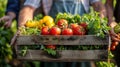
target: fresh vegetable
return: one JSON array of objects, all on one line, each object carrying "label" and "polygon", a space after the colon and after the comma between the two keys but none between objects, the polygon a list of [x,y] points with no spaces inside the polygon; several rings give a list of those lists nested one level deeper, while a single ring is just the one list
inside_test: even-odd
[{"label": "fresh vegetable", "polygon": [[115,33],[120,33],[120,23],[118,23],[114,28]]},{"label": "fresh vegetable", "polygon": [[81,16],[79,14],[75,15],[68,13],[59,13],[56,15],[55,22],[56,22],[61,19],[64,19],[68,21],[68,24],[73,23],[79,23],[80,21]]},{"label": "fresh vegetable", "polygon": [[39,14],[35,16],[34,16],[33,20],[38,21],[43,18],[43,14]]},{"label": "fresh vegetable", "polygon": [[37,28],[32,28],[21,26],[23,27],[19,27],[19,29],[20,33],[18,34],[23,35],[39,35],[40,34],[40,30]]},{"label": "fresh vegetable", "polygon": [[41,31],[42,27],[47,26],[50,28],[55,25],[54,20],[51,16],[44,16],[43,18],[39,20],[38,27]]},{"label": "fresh vegetable", "polygon": [[80,26],[76,23],[72,23],[69,25],[71,29],[74,29],[75,27]]},{"label": "fresh vegetable", "polygon": [[66,28],[62,30],[62,35],[73,35],[73,30],[70,28]]},{"label": "fresh vegetable", "polygon": [[58,27],[61,28],[67,28],[68,26],[68,21],[64,19],[59,19],[57,22]]},{"label": "fresh vegetable", "polygon": [[104,37],[108,32],[109,34],[110,27],[107,25],[108,21],[107,23],[107,18],[100,18],[99,13],[95,12],[91,12],[93,13],[86,14],[82,16],[86,18],[82,18],[82,20],[87,21],[88,27],[87,25],[88,31],[88,35],[96,35],[102,38],[104,38]]},{"label": "fresh vegetable", "polygon": [[49,35],[49,27],[47,26],[43,26],[45,27],[42,27],[41,31],[41,35]]},{"label": "fresh vegetable", "polygon": [[52,27],[49,32],[50,35],[60,35],[61,33],[61,29],[58,27]]},{"label": "fresh vegetable", "polygon": [[120,43],[116,41],[114,41],[111,43],[111,47],[110,48],[112,51],[115,50],[116,46]]},{"label": "fresh vegetable", "polygon": [[50,48],[45,48],[44,51],[45,51],[50,55],[55,57],[57,54],[58,53],[54,50]]},{"label": "fresh vegetable", "polygon": [[86,31],[87,29],[87,23],[85,22],[82,22],[78,25],[82,26]]},{"label": "fresh vegetable", "polygon": [[29,28],[36,27],[38,26],[38,22],[37,21],[29,20],[25,23],[26,28],[27,27],[31,27]]},{"label": "fresh vegetable", "polygon": [[54,23],[54,19],[50,16],[44,16],[43,19],[43,23],[44,25],[49,27],[50,28],[55,25]]},{"label": "fresh vegetable", "polygon": [[96,62],[96,66],[99,67],[115,67],[115,64],[111,62],[112,63],[108,62],[102,61],[100,62]]},{"label": "fresh vegetable", "polygon": [[27,52],[28,48],[27,46],[24,46],[21,51],[20,54],[21,56],[25,56]]},{"label": "fresh vegetable", "polygon": [[37,22],[40,22],[38,24],[38,28],[41,30],[44,25],[45,27],[43,20],[44,19],[41,19]]},{"label": "fresh vegetable", "polygon": [[54,50],[56,49],[56,45],[46,45],[46,47]]},{"label": "fresh vegetable", "polygon": [[82,26],[78,26],[74,28],[73,29],[73,34],[76,35],[85,35],[86,31],[85,30]]}]

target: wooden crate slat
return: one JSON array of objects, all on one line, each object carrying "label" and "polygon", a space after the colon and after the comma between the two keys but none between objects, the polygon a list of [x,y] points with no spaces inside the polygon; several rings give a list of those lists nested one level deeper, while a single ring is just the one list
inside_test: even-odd
[{"label": "wooden crate slat", "polygon": [[43,45],[50,44],[65,45],[109,45],[109,39],[110,41],[109,36],[105,36],[105,38],[103,38],[103,39],[93,35],[89,35],[77,36],[79,35],[75,36],[76,35],[72,36],[64,36],[62,35],[58,36],[44,35],[38,35],[34,36],[18,36],[17,39],[17,43],[16,41],[17,45],[28,45],[39,44],[37,45],[45,44]]},{"label": "wooden crate slat", "polygon": [[20,56],[19,54],[20,50],[18,48],[22,47],[20,46],[29,45],[44,45],[51,44],[55,45],[53,44],[57,45],[55,44],[60,45],[103,45],[110,46],[111,40],[109,36],[107,34],[103,39],[98,37],[94,35],[85,35],[81,36],[77,35],[70,36],[60,35],[56,36],[48,35],[40,35],[24,36],[20,36],[22,35],[16,37],[16,43],[15,41],[17,59],[22,60],[31,60],[29,61],[34,60],[44,61],[48,61],[52,62],[50,61],[61,62],[66,62],[67,60],[67,62],[71,61],[69,62],[78,61],[98,61],[107,60],[108,58],[108,51],[107,49],[101,50],[58,50],[58,51],[60,55],[60,57],[56,58],[51,57],[46,54],[48,53],[46,53],[42,50],[34,50],[30,49],[32,50],[29,49],[26,55],[27,56]]},{"label": "wooden crate slat", "polygon": [[[27,54],[23,57],[23,56],[18,55],[17,59],[18,58],[20,60],[32,60],[47,61],[57,61],[55,62],[59,61],[57,62],[64,61],[70,62],[77,61],[94,61],[92,60],[97,61],[106,60],[108,57],[108,51],[106,50],[88,50],[82,51],[78,50],[72,51],[74,50],[63,50],[59,51],[61,50],[58,51],[61,56],[62,57],[54,58],[47,55],[46,54],[46,53],[41,50],[28,50]],[[16,52],[19,53],[19,51]]]}]

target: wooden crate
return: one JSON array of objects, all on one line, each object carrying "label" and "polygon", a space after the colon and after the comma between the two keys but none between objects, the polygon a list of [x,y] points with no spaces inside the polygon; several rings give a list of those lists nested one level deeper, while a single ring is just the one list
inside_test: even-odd
[{"label": "wooden crate", "polygon": [[69,62],[67,61],[71,62],[76,61],[100,61],[107,60],[108,58],[108,50],[107,48],[103,50],[97,49],[99,50],[57,50],[57,51],[59,55],[59,57],[55,58],[50,56],[45,52],[42,50],[28,50],[26,55],[25,56],[21,56],[19,55],[20,51],[18,48],[21,46],[35,45],[35,44],[39,45],[43,44],[42,45],[52,44],[61,45],[71,45],[69,46],[76,45],[100,45],[104,46],[105,45],[109,47],[111,42],[110,38],[107,34],[105,37],[106,38],[101,38],[94,35],[85,35],[81,36],[75,35],[70,36],[60,35],[56,36],[46,35],[34,35],[32,36],[16,36],[15,47],[17,58],[17,59],[22,60],[32,60],[47,61],[53,61],[57,62],[62,61],[67,62],[65,61]]}]

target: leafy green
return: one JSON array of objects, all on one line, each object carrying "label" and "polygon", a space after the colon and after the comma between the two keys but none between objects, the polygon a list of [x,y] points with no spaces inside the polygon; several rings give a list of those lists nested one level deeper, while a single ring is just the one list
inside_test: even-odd
[{"label": "leafy green", "polygon": [[20,52],[21,57],[22,56],[25,56],[27,52],[28,48],[27,46],[24,46]]},{"label": "leafy green", "polygon": [[5,60],[7,58],[12,59],[12,53],[13,55],[12,50],[12,49],[9,43],[10,43],[11,39],[13,36],[14,35],[10,35],[14,33],[10,30],[12,29],[8,29],[7,27],[7,29],[2,26],[1,28],[0,26],[0,64],[1,62],[1,61]]},{"label": "leafy green", "polygon": [[115,33],[120,33],[120,23],[118,23],[114,28]]},{"label": "leafy green", "polygon": [[55,22],[56,22],[60,19],[66,19],[70,25],[70,23],[79,23],[80,21],[80,17],[81,19],[80,15],[76,14],[78,15],[74,15],[69,13],[59,13],[56,15]]},{"label": "leafy green", "polygon": [[49,48],[47,48],[43,50],[45,51],[49,54],[54,56],[58,53],[55,52],[57,51]]},{"label": "leafy green", "polygon": [[39,14],[32,19],[38,21],[43,18],[43,14]]},{"label": "leafy green", "polygon": [[37,28],[33,28],[25,27],[21,27],[19,28],[20,34],[21,35],[39,35],[40,34],[40,30]]},{"label": "leafy green", "polygon": [[100,62],[96,62],[96,66],[99,67],[115,67],[115,64],[111,62],[112,63],[108,62],[102,61]]},{"label": "leafy green", "polygon": [[[107,18],[100,18],[99,13],[95,12],[91,12],[93,13],[86,14],[82,16],[84,18],[85,15],[85,19],[82,20],[85,21],[88,23],[88,35],[96,35],[100,37],[104,38],[104,36],[108,33],[109,33],[110,28],[107,24]],[[86,19],[86,15],[88,18],[89,19]]]}]

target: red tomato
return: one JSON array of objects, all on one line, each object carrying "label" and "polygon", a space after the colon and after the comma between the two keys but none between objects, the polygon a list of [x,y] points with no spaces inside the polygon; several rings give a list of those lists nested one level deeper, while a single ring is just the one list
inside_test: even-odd
[{"label": "red tomato", "polygon": [[73,35],[73,32],[71,28],[66,28],[62,30],[62,35]]},{"label": "red tomato", "polygon": [[115,41],[113,41],[111,45],[111,50],[115,50],[116,46],[120,43],[119,42]]},{"label": "red tomato", "polygon": [[119,43],[120,42],[114,41],[113,41],[111,45],[112,46],[117,46]]},{"label": "red tomato", "polygon": [[76,23],[71,23],[70,26],[71,29],[76,28],[74,27],[80,26]]},{"label": "red tomato", "polygon": [[112,46],[111,45],[110,50],[115,50],[116,48],[116,46]]},{"label": "red tomato", "polygon": [[73,34],[76,35],[84,35],[85,34],[85,30],[82,26],[78,26],[74,28],[73,29]]},{"label": "red tomato", "polygon": [[83,28],[87,29],[87,23],[83,22],[80,23],[80,24]]},{"label": "red tomato", "polygon": [[43,35],[48,35],[49,33],[49,27],[48,26],[44,26],[43,28],[42,26],[41,33]]},{"label": "red tomato", "polygon": [[67,28],[68,26],[68,21],[64,19],[61,19],[57,21],[57,24],[59,28]]},{"label": "red tomato", "polygon": [[56,49],[56,45],[46,45],[46,47],[52,49]]},{"label": "red tomato", "polygon": [[61,33],[61,29],[58,27],[52,27],[50,30],[50,35],[60,35]]}]

